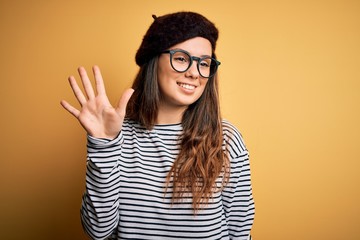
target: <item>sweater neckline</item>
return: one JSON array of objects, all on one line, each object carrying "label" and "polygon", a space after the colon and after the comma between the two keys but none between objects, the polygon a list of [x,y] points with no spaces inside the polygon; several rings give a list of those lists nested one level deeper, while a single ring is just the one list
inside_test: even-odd
[{"label": "sweater neckline", "polygon": [[182,130],[182,123],[175,123],[171,124],[155,124],[153,128],[153,129],[158,130],[163,130],[167,129],[176,130]]}]

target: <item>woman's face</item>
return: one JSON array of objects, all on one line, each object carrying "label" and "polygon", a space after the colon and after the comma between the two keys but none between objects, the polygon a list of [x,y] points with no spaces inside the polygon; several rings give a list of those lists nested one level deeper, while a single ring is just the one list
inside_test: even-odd
[{"label": "woman's face", "polygon": [[[159,107],[174,108],[186,108],[200,98],[204,90],[208,80],[208,78],[201,77],[197,68],[197,61],[194,60],[190,68],[186,72],[180,73],[173,69],[170,62],[170,53],[164,53],[159,56],[158,75],[158,82],[161,96],[160,105]],[[196,37],[175,45],[168,49],[170,50],[174,50],[178,49],[187,51],[192,56],[198,57],[211,56],[212,54],[212,47],[210,41],[201,37]]]}]

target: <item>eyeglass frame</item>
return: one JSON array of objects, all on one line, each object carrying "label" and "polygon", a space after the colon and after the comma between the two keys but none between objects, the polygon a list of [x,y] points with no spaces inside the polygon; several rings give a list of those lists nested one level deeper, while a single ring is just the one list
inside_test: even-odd
[{"label": "eyeglass frame", "polygon": [[[169,53],[170,55],[170,63],[172,67],[176,72],[183,73],[189,70],[192,65],[194,60],[197,61],[197,69],[201,77],[205,78],[209,78],[215,75],[218,69],[218,67],[221,63],[221,62],[214,58],[209,56],[202,57],[202,58],[194,56],[193,56],[188,52],[184,50],[180,49],[174,49],[172,50],[166,50],[161,52],[161,54],[165,53]],[[177,70],[173,65],[172,60],[173,54],[178,52],[181,52],[186,54],[189,56],[190,62],[189,66],[184,70],[182,71]],[[215,69],[213,73],[207,77],[203,76],[200,71],[200,64],[201,60],[205,59],[209,59],[208,58],[215,62]],[[211,73],[211,68],[210,71]]]}]

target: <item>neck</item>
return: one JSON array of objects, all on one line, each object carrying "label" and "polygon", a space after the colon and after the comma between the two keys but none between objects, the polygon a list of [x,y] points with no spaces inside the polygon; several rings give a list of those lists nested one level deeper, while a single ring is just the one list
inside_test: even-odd
[{"label": "neck", "polygon": [[157,117],[156,124],[176,124],[181,122],[183,114],[187,108],[187,106],[181,107],[174,107],[161,105],[160,107],[159,105],[158,113]]}]

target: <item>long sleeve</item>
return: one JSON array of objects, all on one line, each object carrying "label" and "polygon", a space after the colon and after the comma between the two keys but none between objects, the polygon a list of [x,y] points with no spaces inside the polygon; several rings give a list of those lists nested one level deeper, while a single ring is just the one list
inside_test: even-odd
[{"label": "long sleeve", "polygon": [[118,166],[118,161],[121,150],[121,145],[124,139],[121,132],[118,137],[113,140],[99,139],[88,136],[88,143],[87,145],[88,153],[86,175],[86,188],[82,200],[81,215],[81,219],[84,229],[92,239],[104,239],[112,234],[118,225],[119,215],[118,211],[119,205],[119,198],[120,172]]},{"label": "long sleeve", "polygon": [[254,219],[254,202],[252,194],[252,190],[250,176],[250,171],[249,158],[247,152],[244,152],[237,160],[238,164],[234,164],[231,168],[231,176],[230,181],[223,191],[223,204],[226,214],[228,225],[230,239],[237,239],[246,240],[251,239],[250,235],[250,231],[252,227]]},{"label": "long sleeve", "polygon": [[223,205],[227,221],[230,240],[250,240],[251,236],[250,233],[254,220],[255,207],[252,192],[250,166],[249,155],[241,136],[239,132],[232,126],[228,126],[227,143],[227,147],[230,159],[230,178],[226,187],[224,188],[222,193]]}]

